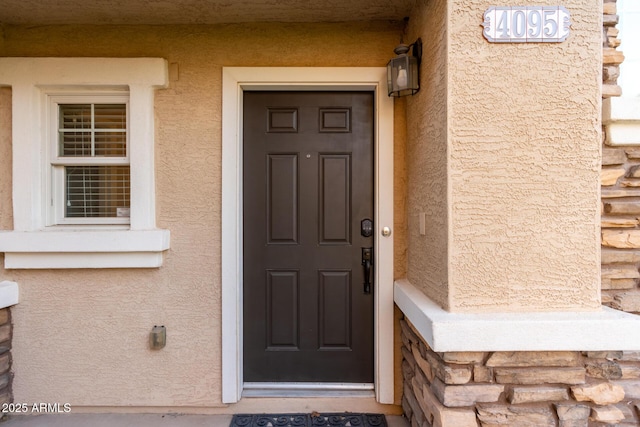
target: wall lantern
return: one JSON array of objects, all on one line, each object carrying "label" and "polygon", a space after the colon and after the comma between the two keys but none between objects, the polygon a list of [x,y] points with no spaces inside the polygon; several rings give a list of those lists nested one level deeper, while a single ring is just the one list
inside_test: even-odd
[{"label": "wall lantern", "polygon": [[[398,45],[394,50],[397,56],[389,61],[387,68],[388,96],[397,97],[413,95],[419,91],[419,73],[422,51],[422,42],[420,38],[410,45],[402,44]],[[412,47],[412,54],[408,53]]]}]

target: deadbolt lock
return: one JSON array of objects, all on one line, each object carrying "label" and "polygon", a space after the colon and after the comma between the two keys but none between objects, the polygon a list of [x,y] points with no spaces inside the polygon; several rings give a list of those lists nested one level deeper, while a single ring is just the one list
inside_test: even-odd
[{"label": "deadbolt lock", "polygon": [[361,235],[364,237],[371,237],[373,234],[373,224],[372,220],[368,219],[363,219],[361,222]]}]

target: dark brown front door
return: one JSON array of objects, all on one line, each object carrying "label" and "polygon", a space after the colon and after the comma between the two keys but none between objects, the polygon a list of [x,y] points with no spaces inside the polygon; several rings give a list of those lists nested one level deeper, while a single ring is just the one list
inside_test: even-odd
[{"label": "dark brown front door", "polygon": [[373,286],[366,290],[362,248],[373,248],[373,236],[362,230],[362,220],[373,220],[373,94],[368,92],[245,92],[243,118],[243,235],[244,381],[249,382],[310,382],[373,383]]}]

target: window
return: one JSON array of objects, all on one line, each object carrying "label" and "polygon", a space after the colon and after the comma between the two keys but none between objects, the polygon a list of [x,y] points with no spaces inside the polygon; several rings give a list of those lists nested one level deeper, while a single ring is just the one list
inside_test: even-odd
[{"label": "window", "polygon": [[53,223],[58,224],[129,224],[130,208],[130,169],[128,143],[128,96],[104,96],[50,96],[50,113],[53,119],[50,134],[51,145],[52,187]]},{"label": "window", "polygon": [[155,143],[154,100],[156,89],[168,86],[167,62],[160,58],[0,58],[0,84],[12,87],[13,230],[0,230],[0,252],[4,252],[5,268],[145,268],[162,266],[162,253],[169,248],[170,232],[156,227],[154,147]]}]

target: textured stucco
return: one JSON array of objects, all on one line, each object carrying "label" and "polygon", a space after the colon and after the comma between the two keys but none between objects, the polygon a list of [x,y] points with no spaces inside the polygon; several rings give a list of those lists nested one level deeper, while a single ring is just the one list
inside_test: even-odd
[{"label": "textured stucco", "polygon": [[[419,0],[411,16],[406,43],[421,37],[425,54],[421,69],[421,92],[407,101],[408,280],[433,300],[451,312],[593,310],[600,308],[599,289],[598,191],[599,180],[600,136],[601,3],[573,0],[562,3],[571,12],[571,36],[563,43],[489,43],[482,35],[482,16],[491,3],[479,0]],[[426,214],[426,235],[419,234],[419,214]],[[501,5],[521,5],[514,0]]]},{"label": "textured stucco", "polygon": [[[0,48],[0,56],[74,56],[163,57],[171,64],[170,87],[155,94],[157,226],[171,230],[171,246],[160,269],[138,270],[68,270],[54,271],[0,270],[0,280],[8,279],[20,283],[21,301],[14,309],[14,393],[16,402],[68,402],[75,406],[221,407],[221,281],[220,277],[221,153],[221,66],[385,66],[402,28],[396,23],[352,23],[348,24],[269,24],[202,26],[77,26],[35,27],[5,26]],[[10,119],[10,89],[0,88],[0,223],[3,229],[11,229]],[[155,324],[167,326],[167,346],[158,352],[148,350],[148,333]],[[404,179],[397,179],[396,191],[403,194]],[[396,248],[403,247],[402,238],[396,238]]]},{"label": "textured stucco", "polygon": [[406,143],[407,136],[406,121],[406,104],[403,99],[395,99],[394,105],[394,189],[394,278],[405,278],[407,274],[407,238],[408,230],[406,218],[407,212],[407,186]]},{"label": "textured stucco", "polygon": [[[601,32],[602,7],[599,1],[568,0],[562,3],[571,14],[571,35],[564,43],[488,43],[481,35],[481,16],[490,3],[480,0],[450,0],[449,5],[449,47],[448,51],[450,220],[449,307],[451,311],[531,311],[594,310],[600,308],[599,289],[598,191],[599,185],[600,137]],[[506,1],[502,5],[520,5],[518,1]],[[557,4],[543,0],[542,4]]]},{"label": "textured stucco", "polygon": [[[421,67],[421,90],[407,101],[407,180],[408,268],[407,278],[432,299],[443,307],[448,308],[448,264],[447,169],[447,46],[446,42],[447,28],[447,0],[419,1],[411,17],[405,43],[411,43],[420,37],[423,43],[424,58]],[[425,235],[420,235],[419,218],[420,213],[425,213]]]},{"label": "textured stucco", "polygon": [[12,93],[10,88],[4,87],[0,87],[0,230],[12,229],[13,225],[12,215],[12,194],[11,185],[12,181],[11,172],[12,168],[11,149],[11,129],[12,113],[10,108],[1,108],[11,105],[12,99]]}]

